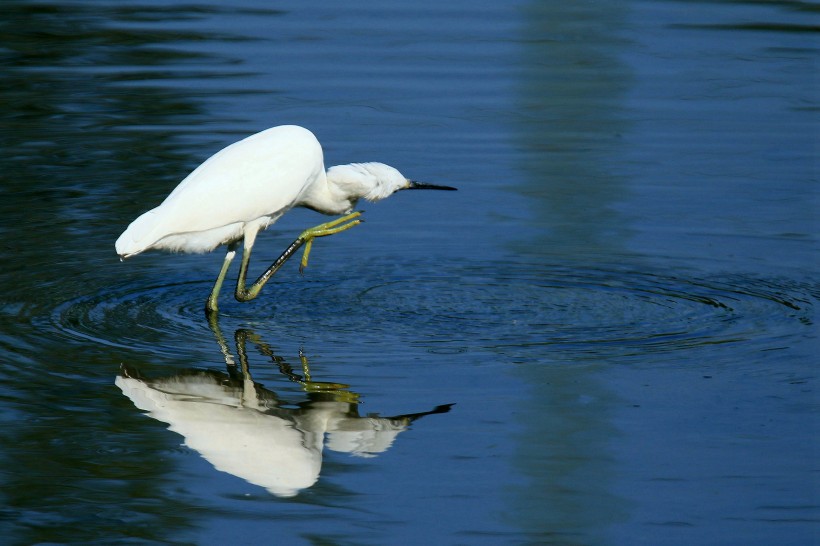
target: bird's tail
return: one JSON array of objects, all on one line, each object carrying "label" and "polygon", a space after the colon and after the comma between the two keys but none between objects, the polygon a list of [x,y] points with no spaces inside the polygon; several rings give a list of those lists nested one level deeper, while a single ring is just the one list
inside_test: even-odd
[{"label": "bird's tail", "polygon": [[120,236],[115,243],[115,248],[118,255],[123,258],[127,258],[140,253],[148,249],[151,244],[155,242],[151,236],[155,229],[156,225],[156,214],[155,209],[143,214],[131,223],[128,227]]}]

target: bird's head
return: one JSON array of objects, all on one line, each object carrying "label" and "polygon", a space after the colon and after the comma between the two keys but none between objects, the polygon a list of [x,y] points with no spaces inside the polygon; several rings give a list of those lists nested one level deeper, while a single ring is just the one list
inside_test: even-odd
[{"label": "bird's head", "polygon": [[421,183],[406,178],[396,169],[386,164],[374,162],[355,163],[331,167],[327,172],[328,181],[340,189],[353,203],[361,198],[371,201],[377,201],[388,197],[397,191],[407,189],[422,189],[457,190],[452,187]]}]

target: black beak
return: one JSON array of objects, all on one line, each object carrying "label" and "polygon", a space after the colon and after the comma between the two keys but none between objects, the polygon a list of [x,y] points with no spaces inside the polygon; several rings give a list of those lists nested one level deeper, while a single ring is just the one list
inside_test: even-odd
[{"label": "black beak", "polygon": [[441,190],[456,191],[458,188],[448,186],[440,185],[436,185],[418,182],[410,180],[409,185],[406,189],[418,189],[437,190]]}]

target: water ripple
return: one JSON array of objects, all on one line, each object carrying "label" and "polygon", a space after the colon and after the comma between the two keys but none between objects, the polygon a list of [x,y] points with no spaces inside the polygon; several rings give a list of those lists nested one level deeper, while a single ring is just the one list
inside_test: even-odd
[{"label": "water ripple", "polygon": [[176,348],[171,339],[181,336],[188,336],[197,331],[207,331],[207,325],[203,319],[203,303],[199,294],[203,292],[207,295],[206,284],[201,282],[187,282],[138,287],[127,285],[107,287],[95,293],[70,300],[57,307],[51,315],[51,322],[58,332],[67,337],[125,349],[143,349],[165,353]]},{"label": "water ripple", "polygon": [[[277,283],[267,287],[258,300],[240,305],[224,295],[220,322],[249,326],[287,337],[295,332],[324,333],[365,343],[412,342],[440,352],[549,346],[577,354],[608,355],[680,350],[701,346],[806,334],[820,290],[816,284],[738,275],[704,278],[662,274],[615,266],[606,269],[487,264],[469,264],[459,268],[412,277],[400,271],[414,271],[412,265],[390,271],[386,282],[378,266],[351,272],[344,278],[330,276]],[[180,341],[208,330],[201,309],[211,283],[200,281],[139,287],[122,285],[64,303],[53,312],[51,321],[62,334],[113,346],[173,352]]]},{"label": "water ripple", "polygon": [[427,324],[432,337],[448,346],[480,339],[485,347],[549,346],[587,353],[629,353],[678,350],[705,344],[727,343],[802,331],[801,325],[811,323],[812,302],[817,300],[817,287],[788,282],[737,276],[708,279],[679,277],[619,268],[546,268],[507,267],[501,272],[481,267],[460,278],[426,279],[423,291],[414,282],[392,282],[360,291],[359,301],[383,320],[393,317],[410,317]]}]

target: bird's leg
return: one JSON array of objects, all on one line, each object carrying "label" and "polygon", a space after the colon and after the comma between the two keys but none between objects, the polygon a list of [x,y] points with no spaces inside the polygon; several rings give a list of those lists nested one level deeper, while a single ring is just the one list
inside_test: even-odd
[{"label": "bird's leg", "polygon": [[332,221],[307,229],[301,234],[297,240],[301,239],[305,241],[305,247],[301,261],[299,270],[301,274],[308,265],[308,259],[314,238],[330,235],[344,231],[357,225],[363,221],[358,219],[361,215],[361,211],[357,211]]},{"label": "bird's leg", "polygon": [[206,315],[209,319],[217,313],[218,309],[218,298],[220,291],[228,270],[236,252],[236,242],[229,244],[229,246],[222,267],[211,292],[207,300],[205,309]]},{"label": "bird's leg", "polygon": [[307,258],[314,238],[327,236],[344,231],[362,222],[358,218],[362,213],[358,211],[330,222],[325,223],[306,230],[300,234],[264,273],[262,273],[252,285],[246,287],[248,267],[252,248],[256,233],[246,233],[243,253],[235,295],[236,300],[243,302],[249,301],[255,298],[267,282],[302,246],[306,245],[305,253],[302,260],[302,268],[307,265]]},{"label": "bird's leg", "polygon": [[247,274],[251,251],[251,247],[246,245],[244,249],[235,293],[235,298],[241,302],[246,302],[256,298],[258,294],[266,283],[299,248],[303,245],[305,241],[297,238],[271,265],[250,287],[246,286],[247,278]]}]

